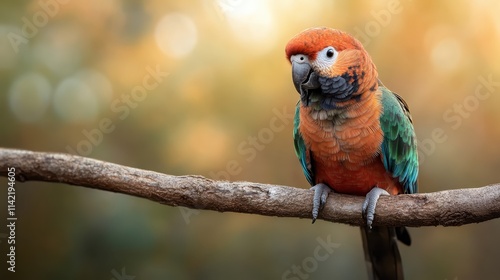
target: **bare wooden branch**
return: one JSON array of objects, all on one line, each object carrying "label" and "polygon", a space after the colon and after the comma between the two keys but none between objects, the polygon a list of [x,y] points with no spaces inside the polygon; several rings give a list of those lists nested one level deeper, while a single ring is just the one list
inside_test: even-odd
[{"label": "bare wooden branch", "polygon": [[[311,218],[312,191],[298,188],[249,182],[236,182],[216,181],[199,176],[173,176],[119,165],[83,157],[65,154],[45,153],[0,148],[0,176],[7,176],[9,167],[14,167],[17,180],[22,182],[32,180],[63,183],[125,194],[144,198],[171,206],[182,206],[191,208],[244,213],[283,217]],[[422,226],[458,226],[471,223],[477,223],[500,217],[500,183],[478,188],[448,190],[439,192],[381,197],[377,205],[374,225],[405,226],[417,227]],[[361,214],[362,197],[337,194],[331,194],[327,204],[320,214],[320,219],[353,225],[363,225],[364,221]]]}]

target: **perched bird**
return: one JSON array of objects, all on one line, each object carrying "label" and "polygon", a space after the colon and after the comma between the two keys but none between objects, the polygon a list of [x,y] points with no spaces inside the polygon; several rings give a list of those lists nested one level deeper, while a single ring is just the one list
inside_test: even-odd
[{"label": "perched bird", "polygon": [[393,195],[417,192],[418,161],[415,133],[407,104],[400,96],[386,88],[379,80],[376,68],[371,58],[360,42],[347,33],[329,28],[321,27],[307,29],[291,39],[286,46],[286,55],[292,66],[292,77],[295,88],[301,97],[296,107],[293,132],[295,151],[308,182],[313,186],[314,194],[312,215],[314,223],[330,192],[366,196],[362,209],[363,214],[367,220],[367,225],[361,228],[363,243],[370,279],[404,279],[396,238],[408,245],[412,243],[406,228],[372,227],[375,211],[375,207],[380,195]]}]

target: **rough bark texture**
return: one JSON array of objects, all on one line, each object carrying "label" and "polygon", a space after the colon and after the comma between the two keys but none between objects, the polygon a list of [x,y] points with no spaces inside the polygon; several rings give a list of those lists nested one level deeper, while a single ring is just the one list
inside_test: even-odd
[{"label": "rough bark texture", "polygon": [[[286,217],[311,218],[312,191],[298,188],[249,182],[236,182],[216,181],[195,175],[185,176],[173,176],[119,165],[83,157],[64,154],[44,153],[0,148],[0,176],[7,176],[9,167],[16,167],[15,176],[18,182],[32,180],[63,183],[121,193],[147,199],[171,206],[181,206],[198,209],[205,209],[223,212],[227,211],[271,216]],[[485,187],[386,197],[381,197],[377,205],[374,225],[403,226],[417,227],[422,226],[458,226],[471,223],[477,223],[500,217],[500,184],[493,184]],[[361,215],[362,197],[337,194],[331,194],[325,207],[320,214],[320,219],[353,225],[361,225],[365,222]]]}]

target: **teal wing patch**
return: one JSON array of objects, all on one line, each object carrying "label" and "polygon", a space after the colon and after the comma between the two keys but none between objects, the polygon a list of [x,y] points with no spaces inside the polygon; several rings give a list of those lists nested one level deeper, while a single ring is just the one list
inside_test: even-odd
[{"label": "teal wing patch", "polygon": [[302,136],[301,135],[299,130],[300,122],[300,100],[296,106],[294,121],[294,127],[293,132],[294,144],[295,152],[298,158],[302,168],[304,174],[308,182],[312,185],[314,185],[314,178],[311,166],[310,159],[310,151],[307,147]]},{"label": "teal wing patch", "polygon": [[382,98],[383,112],[380,118],[380,123],[384,136],[381,152],[382,152],[382,159],[385,169],[392,173],[393,177],[398,178],[404,188],[404,192],[409,194],[417,192],[418,163],[418,155],[416,138],[411,118],[408,107],[404,100],[398,95],[381,86],[379,88],[382,92]]}]

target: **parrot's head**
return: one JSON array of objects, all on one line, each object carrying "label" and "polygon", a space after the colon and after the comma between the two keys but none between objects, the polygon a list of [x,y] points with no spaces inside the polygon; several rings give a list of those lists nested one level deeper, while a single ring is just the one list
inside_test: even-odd
[{"label": "parrot's head", "polygon": [[325,27],[307,29],[293,37],[288,43],[285,50],[287,58],[292,63],[292,78],[296,89],[300,94],[302,103],[306,106],[313,106],[319,109],[335,109],[344,107],[359,101],[364,95],[368,95],[377,90],[378,86],[378,81],[376,69],[370,57],[358,40],[345,32]]}]

